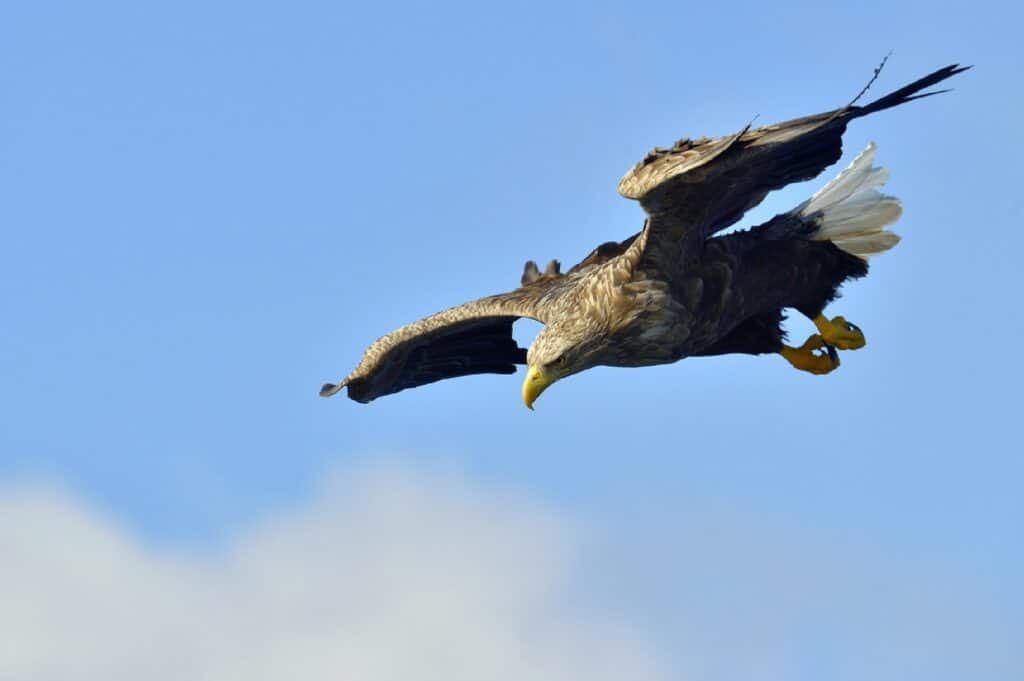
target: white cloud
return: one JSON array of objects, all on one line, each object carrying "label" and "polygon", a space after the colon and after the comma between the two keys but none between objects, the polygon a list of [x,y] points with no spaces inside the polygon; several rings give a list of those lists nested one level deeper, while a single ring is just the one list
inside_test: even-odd
[{"label": "white cloud", "polygon": [[862,546],[826,542],[768,521],[717,510],[687,508],[637,527],[604,528],[603,536],[521,494],[394,466],[337,477],[310,501],[233,538],[227,545],[197,556],[148,546],[71,495],[55,487],[16,485],[0,491],[0,680],[195,680],[488,681],[724,679],[1004,679],[1024,662],[1009,622],[977,588],[929,563],[904,564]]},{"label": "white cloud", "polygon": [[269,679],[380,681],[447,680],[666,679],[651,648],[627,629],[571,605],[566,597],[576,555],[573,530],[562,518],[517,495],[474,488],[454,478],[389,469],[338,478],[311,504],[282,515],[234,541],[216,556],[191,557],[152,550],[65,493],[53,489],[19,487],[0,494],[0,679],[127,681]]}]

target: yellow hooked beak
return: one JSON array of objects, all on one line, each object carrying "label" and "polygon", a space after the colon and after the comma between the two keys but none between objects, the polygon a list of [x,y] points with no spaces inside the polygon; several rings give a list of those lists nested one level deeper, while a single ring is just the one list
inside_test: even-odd
[{"label": "yellow hooked beak", "polygon": [[522,395],[524,404],[533,411],[533,403],[541,393],[557,379],[557,378],[544,373],[542,370],[535,366],[529,366],[527,373],[522,386]]}]

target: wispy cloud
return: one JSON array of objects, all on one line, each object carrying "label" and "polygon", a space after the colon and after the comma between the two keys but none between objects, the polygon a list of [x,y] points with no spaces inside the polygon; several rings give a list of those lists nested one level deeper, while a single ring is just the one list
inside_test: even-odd
[{"label": "wispy cloud", "polygon": [[455,478],[389,469],[337,478],[310,504],[279,516],[232,541],[218,556],[192,557],[148,549],[116,525],[67,494],[53,488],[16,488],[0,495],[0,678],[41,681],[75,679],[136,680],[329,679],[346,681],[616,679],[665,679],[652,648],[628,630],[565,599],[575,567],[574,533],[565,520],[525,498],[491,489],[477,489]]},{"label": "wispy cloud", "polygon": [[0,491],[0,679],[137,681],[192,680],[492,681],[718,679],[993,679],[1005,677],[1024,659],[1008,621],[966,579],[944,575],[927,563],[900,563],[864,547],[829,543],[728,511],[682,507],[674,517],[654,518],[642,528],[588,528],[529,497],[445,474],[427,474],[398,465],[336,476],[315,497],[232,538],[226,545],[199,555],[149,546],[60,487],[19,484]]}]

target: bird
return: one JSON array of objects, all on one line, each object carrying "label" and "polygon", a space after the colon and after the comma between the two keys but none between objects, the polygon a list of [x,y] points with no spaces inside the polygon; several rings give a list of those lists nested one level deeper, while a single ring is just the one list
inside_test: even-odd
[{"label": "bird", "polygon": [[[828,374],[840,366],[838,351],[853,351],[866,346],[864,331],[841,315],[830,317],[823,314],[843,283],[866,276],[869,258],[893,247],[900,237],[886,229],[902,214],[899,200],[878,191],[888,178],[888,171],[873,164],[877,146],[872,141],[842,172],[805,202],[754,227],[722,233],[774,190],[816,177],[842,157],[842,137],[850,121],[948,90],[925,90],[971,67],[952,63],[865,105],[857,104],[885,66],[884,59],[866,86],[849,104],[829,111],[714,138],[682,139],[667,148],[656,147],[623,176],[617,187],[620,196],[637,201],[647,216],[640,231],[621,241],[602,243],[565,273],[556,259],[542,270],[531,260],[525,264],[518,288],[452,307],[392,331],[371,344],[353,371],[337,383],[325,383],[318,394],[328,398],[346,387],[350,398],[360,403],[444,379],[483,373],[514,374],[519,364],[527,367],[520,394],[528,409],[553,383],[596,366],[635,367],[669,364],[685,358],[737,354],[781,356],[792,368],[817,375]],[[811,320],[817,330],[800,345],[788,345],[783,327],[785,309],[794,309]],[[513,322],[526,317],[544,324],[528,349],[520,347],[512,335]]]}]

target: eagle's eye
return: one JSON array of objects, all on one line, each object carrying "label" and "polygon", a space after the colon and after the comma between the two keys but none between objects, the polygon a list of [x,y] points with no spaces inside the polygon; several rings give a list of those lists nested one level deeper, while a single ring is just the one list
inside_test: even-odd
[{"label": "eagle's eye", "polygon": [[567,358],[565,354],[562,354],[554,360],[553,365],[556,366],[561,367],[565,366],[567,362]]}]

